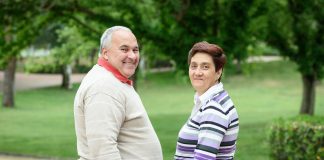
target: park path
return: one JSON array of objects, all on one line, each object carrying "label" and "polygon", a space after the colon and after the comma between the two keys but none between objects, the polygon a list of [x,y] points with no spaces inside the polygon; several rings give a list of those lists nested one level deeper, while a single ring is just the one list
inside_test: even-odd
[{"label": "park path", "polygon": [[[15,90],[25,90],[39,88],[55,86],[57,86],[61,85],[62,77],[60,74],[37,74],[19,73],[19,72],[15,74]],[[86,74],[73,74],[71,78],[72,83],[79,83],[85,75]],[[4,72],[2,71],[0,71],[0,91],[4,90],[3,89],[3,84]]]},{"label": "park path", "polygon": [[38,158],[36,159],[37,158],[27,157],[21,156],[7,155],[0,155],[0,160],[47,160],[45,159]]}]

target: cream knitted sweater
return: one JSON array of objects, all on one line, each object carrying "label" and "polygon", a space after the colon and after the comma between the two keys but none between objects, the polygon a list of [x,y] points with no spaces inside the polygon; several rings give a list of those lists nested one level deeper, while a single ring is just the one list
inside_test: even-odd
[{"label": "cream knitted sweater", "polygon": [[110,72],[98,65],[95,65],[84,78],[76,94],[74,104],[75,129],[76,129],[78,155],[80,156],[80,160],[90,159],[93,160],[162,160],[162,151],[160,143],[139,96],[132,86],[121,82]]}]

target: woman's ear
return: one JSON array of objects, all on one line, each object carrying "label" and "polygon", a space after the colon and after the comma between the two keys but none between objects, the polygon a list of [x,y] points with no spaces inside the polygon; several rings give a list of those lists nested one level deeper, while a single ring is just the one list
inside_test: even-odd
[{"label": "woman's ear", "polygon": [[215,72],[220,75],[221,75],[223,70],[222,68],[217,71]]},{"label": "woman's ear", "polygon": [[217,71],[216,71],[215,75],[216,73],[216,81],[218,81],[222,74],[223,69],[222,68]]}]

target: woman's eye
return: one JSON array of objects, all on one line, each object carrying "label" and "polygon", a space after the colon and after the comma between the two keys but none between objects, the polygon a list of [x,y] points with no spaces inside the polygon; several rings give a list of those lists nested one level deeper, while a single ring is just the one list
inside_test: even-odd
[{"label": "woman's eye", "polygon": [[209,66],[205,65],[201,68],[203,68],[205,70],[209,69]]},{"label": "woman's eye", "polygon": [[197,65],[191,65],[190,68],[192,69],[196,69],[197,67]]}]

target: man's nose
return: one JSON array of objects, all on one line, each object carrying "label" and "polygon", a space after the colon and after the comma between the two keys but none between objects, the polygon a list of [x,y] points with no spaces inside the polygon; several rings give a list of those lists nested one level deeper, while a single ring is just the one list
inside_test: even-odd
[{"label": "man's nose", "polygon": [[135,51],[129,51],[127,57],[128,55],[128,58],[134,59],[136,57],[136,53],[133,52]]}]

